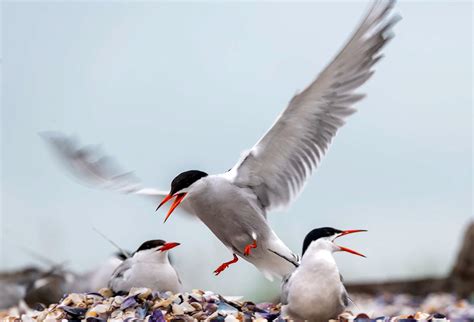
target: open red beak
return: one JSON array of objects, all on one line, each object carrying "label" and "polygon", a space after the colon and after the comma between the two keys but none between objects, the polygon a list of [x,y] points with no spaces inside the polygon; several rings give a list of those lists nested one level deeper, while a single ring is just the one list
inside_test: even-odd
[{"label": "open red beak", "polygon": [[[368,230],[347,230],[343,231],[338,235],[334,238],[334,240],[342,236],[354,233],[362,232],[366,232]],[[363,257],[367,257],[366,256],[360,253],[348,248],[341,246],[337,245],[341,251],[343,251],[356,255]]]},{"label": "open red beak", "polygon": [[170,243],[165,243],[159,250],[162,252],[169,250],[176,247],[180,245],[180,243],[174,242],[168,242]]},{"label": "open red beak", "polygon": [[176,197],[176,198],[170,208],[165,218],[164,222],[166,222],[169,217],[171,214],[175,209],[182,201],[186,195],[186,193],[180,193],[178,194],[172,195],[168,194],[162,201],[158,206],[156,209],[156,211],[164,204],[174,197]]}]

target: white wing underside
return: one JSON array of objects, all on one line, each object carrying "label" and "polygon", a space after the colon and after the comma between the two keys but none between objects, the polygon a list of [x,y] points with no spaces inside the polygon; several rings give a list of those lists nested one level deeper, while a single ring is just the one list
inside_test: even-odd
[{"label": "white wing underside", "polygon": [[372,66],[382,58],[381,50],[392,37],[391,28],[399,20],[399,16],[389,16],[394,2],[376,1],[349,40],[332,61],[305,90],[293,97],[287,107],[268,131],[249,152],[245,154],[227,175],[236,185],[253,189],[266,211],[287,207],[301,191],[304,185],[323,157],[338,129],[344,125],[345,119],[356,111],[353,105],[365,96],[354,92],[373,75]]},{"label": "white wing underside", "polygon": [[[144,187],[139,179],[135,176],[133,172],[125,172],[119,167],[113,158],[103,154],[98,146],[80,146],[77,140],[73,137],[57,132],[45,132],[40,134],[43,139],[48,143],[56,156],[68,171],[71,174],[81,183],[90,187],[114,191],[119,193],[139,195],[149,197],[157,206],[169,191],[152,188]],[[190,214],[190,209],[184,199],[179,208]]]}]

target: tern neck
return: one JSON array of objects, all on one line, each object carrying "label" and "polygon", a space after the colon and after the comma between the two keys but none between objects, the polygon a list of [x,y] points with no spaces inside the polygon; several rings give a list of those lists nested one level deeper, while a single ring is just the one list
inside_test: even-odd
[{"label": "tern neck", "polygon": [[151,250],[146,250],[138,252],[134,254],[133,259],[138,262],[160,263],[164,264],[169,263],[168,252],[169,251],[162,252],[158,250],[154,249],[149,249]]},{"label": "tern neck", "polygon": [[305,253],[302,258],[301,265],[307,265],[314,266],[324,262],[328,262],[336,264],[332,253],[336,251],[336,247],[333,243],[328,240],[321,239],[312,242],[308,247]]}]

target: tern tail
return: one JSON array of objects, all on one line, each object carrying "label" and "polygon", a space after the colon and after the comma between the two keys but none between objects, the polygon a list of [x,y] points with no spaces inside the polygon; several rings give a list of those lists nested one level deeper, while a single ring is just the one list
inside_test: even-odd
[{"label": "tern tail", "polygon": [[[273,281],[275,277],[281,279],[285,276],[290,273],[296,268],[295,263],[299,262],[298,256],[293,253],[282,241],[275,236],[273,240],[268,243],[266,252],[264,256],[259,258],[245,258],[253,264],[263,273],[265,277],[271,281]],[[277,253],[281,256],[278,256],[274,253]]]}]

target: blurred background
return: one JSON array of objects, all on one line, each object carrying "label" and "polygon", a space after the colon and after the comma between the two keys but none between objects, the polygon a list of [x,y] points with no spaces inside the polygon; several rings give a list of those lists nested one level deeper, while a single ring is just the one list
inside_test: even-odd
[{"label": "blurred background", "polygon": [[[176,173],[195,168],[214,174],[228,170],[237,160],[242,150],[249,149],[270,126],[294,94],[311,82],[347,39],[365,11],[368,2],[315,2],[301,3],[118,3],[3,2],[2,7],[2,139],[1,173],[0,270],[12,270],[39,262],[25,248],[76,271],[87,271],[116,250],[93,230],[94,226],[124,248],[134,250],[145,240],[157,238],[183,243],[173,251],[173,259],[187,288],[201,288],[231,295],[243,295],[258,301],[278,295],[279,282],[269,283],[255,268],[243,260],[216,278],[211,271],[232,256],[201,222],[176,213],[163,225],[164,212],[154,212],[157,205],[146,199],[91,189],[77,183],[57,162],[37,133],[50,129],[76,135],[84,145],[101,143],[104,151],[115,157],[124,169],[131,170],[148,185],[167,190]],[[369,229],[369,233],[345,239],[343,244],[368,255],[366,260],[338,254],[336,259],[347,282],[357,282],[444,276],[450,272],[468,223],[472,220],[472,8],[471,2],[399,2],[395,11],[404,18],[395,28],[396,36],[384,51],[385,57],[376,67],[375,75],[362,90],[369,96],[357,105],[359,112],[350,118],[299,199],[285,212],[269,214],[271,225],[288,246],[299,253],[304,235],[315,227],[330,226],[342,229]]]}]

